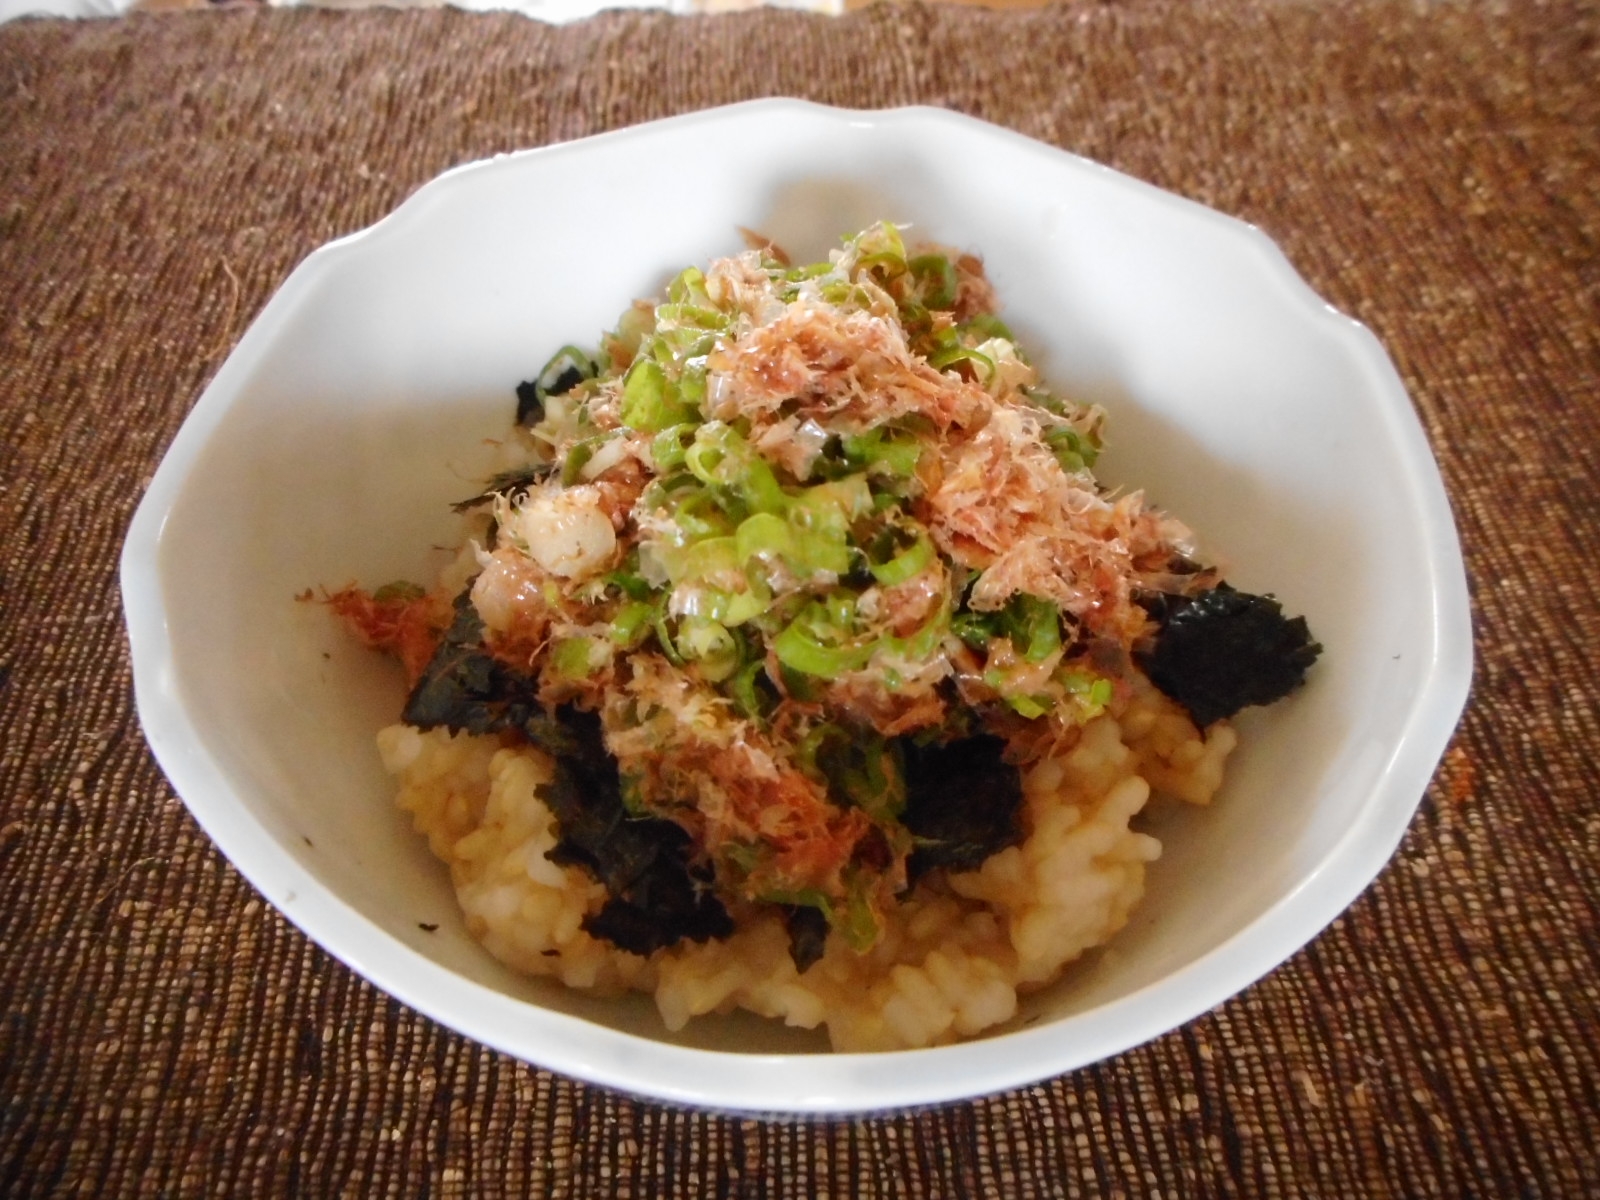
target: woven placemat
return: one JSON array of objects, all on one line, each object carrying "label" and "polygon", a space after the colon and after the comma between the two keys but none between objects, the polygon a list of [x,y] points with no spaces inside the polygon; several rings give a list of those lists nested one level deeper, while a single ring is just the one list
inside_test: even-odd
[{"label": "woven placemat", "polygon": [[[0,1195],[777,1197],[1572,1196],[1600,1194],[1597,691],[1600,399],[1600,12],[1594,3],[1155,1],[1004,13],[895,5],[832,20],[777,10],[703,19],[620,12],[568,27],[452,11],[239,11],[0,26],[0,956]],[[935,1111],[839,1121],[769,1122],[655,1106],[528,1067],[449,1032],[380,994],[317,949],[253,894],[192,822],[145,750],[133,710],[114,564],[128,520],[167,442],[249,319],[298,260],[321,242],[374,221],[438,171],[463,161],[725,102],[777,93],[855,107],[940,104],[1016,128],[1260,224],[1328,300],[1370,325],[1394,354],[1441,463],[1469,560],[1479,644],[1474,700],[1395,861],[1344,916],[1289,963],[1214,1012],[1143,1048],[1035,1087]]]}]

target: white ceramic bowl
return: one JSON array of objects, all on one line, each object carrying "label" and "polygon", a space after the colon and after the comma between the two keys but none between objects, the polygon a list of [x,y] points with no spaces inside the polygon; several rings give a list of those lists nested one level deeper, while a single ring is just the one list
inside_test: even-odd
[{"label": "white ceramic bowl", "polygon": [[[1013,133],[938,110],[851,112],[765,100],[464,166],[425,186],[378,225],[315,252],[284,283],[219,371],[172,444],[131,526],[121,565],[139,714],[155,755],[198,821],[259,891],[319,944],[389,993],[468,1036],[553,1070],[670,1101],[766,1112],[845,1112],[946,1101],[1027,1083],[1113,1055],[1206,1012],[1285,960],[1344,909],[1392,855],[1465,703],[1472,649],[1462,561],[1441,480],[1399,378],[1371,333],[1324,305],[1258,230]],[[680,267],[741,248],[740,225],[760,230],[809,258],[880,217],[913,223],[921,235],[981,252],[1014,328],[1054,383],[1111,409],[1104,478],[1138,486],[1194,526],[1240,588],[1271,592],[1308,619],[1326,651],[1308,686],[1284,703],[1239,719],[1243,744],[1216,805],[1155,817],[1166,848],[1130,927],[1055,986],[1027,999],[1013,1025],[976,1043],[882,1056],[827,1054],[818,1039],[751,1018],[710,1018],[670,1037],[645,998],[599,1001],[505,970],[467,936],[445,874],[396,810],[372,734],[397,716],[404,689],[395,668],[346,639],[321,607],[293,601],[306,587],[424,577],[484,449],[512,418],[513,388],[564,342],[593,343],[632,298],[653,293]]]}]

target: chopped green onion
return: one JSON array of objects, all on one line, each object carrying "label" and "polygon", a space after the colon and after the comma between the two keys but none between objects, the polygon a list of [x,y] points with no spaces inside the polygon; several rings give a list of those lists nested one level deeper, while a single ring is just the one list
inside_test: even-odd
[{"label": "chopped green onion", "polygon": [[[758,898],[766,903],[815,908],[827,914],[830,908],[830,899],[821,889],[813,887],[790,888],[773,888],[762,892]],[[759,860],[767,856],[751,853],[755,849],[747,844],[736,844],[737,849],[744,852],[740,857],[748,858],[752,866],[746,870],[752,870]]]},{"label": "chopped green onion", "polygon": [[814,604],[786,627],[771,641],[772,649],[782,665],[800,673],[830,679],[865,666],[870,660],[877,646],[877,642],[830,644],[819,639],[813,628],[817,615],[823,612],[822,606]]},{"label": "chopped green onion", "polygon": [[853,559],[846,537],[829,527],[815,527],[795,529],[789,561],[795,572],[811,577],[820,572],[827,572],[837,576],[845,575],[850,571]]},{"label": "chopped green onion", "polygon": [[732,531],[733,525],[713,494],[707,490],[697,489],[682,498],[672,510],[673,520],[682,531],[686,540],[725,535]]},{"label": "chopped green onion", "polygon": [[703,483],[727,486],[732,480],[721,469],[727,458],[726,450],[702,436],[712,425],[704,425],[697,431],[695,442],[685,449],[684,463],[691,473]]},{"label": "chopped green onion", "polygon": [[786,559],[799,574],[810,575],[822,570],[841,576],[849,572],[853,563],[850,539],[850,523],[872,511],[872,495],[864,476],[857,475],[815,485],[783,499],[789,529]]},{"label": "chopped green onion", "polygon": [[955,267],[944,254],[926,254],[912,258],[907,265],[919,286],[922,302],[928,309],[947,310],[953,307],[958,297],[959,277]]},{"label": "chopped green onion", "polygon": [[598,373],[598,367],[591,355],[584,350],[570,344],[562,347],[550,358],[540,372],[536,382],[545,395],[561,394],[576,386],[578,382],[592,378]]},{"label": "chopped green onion", "polygon": [[[980,313],[958,327],[961,331],[976,334],[981,341],[993,338],[1000,338],[1012,343],[1015,349],[1015,336],[1007,325],[993,314]],[[1020,358],[1020,350],[1016,351]]]},{"label": "chopped green onion", "polygon": [[778,665],[778,675],[784,695],[794,700],[804,703],[816,702],[821,696],[813,678],[784,664],[780,661]]},{"label": "chopped green onion", "polygon": [[741,565],[737,552],[737,538],[730,536],[707,538],[691,543],[679,553],[668,556],[668,570],[675,583],[725,577],[740,570]]},{"label": "chopped green onion", "polygon": [[664,609],[658,609],[652,626],[657,642],[665,656],[673,666],[680,667],[685,666],[685,659],[676,646]]},{"label": "chopped green onion", "polygon": [[971,648],[982,649],[999,634],[999,614],[962,611],[952,618],[950,627],[952,632]]},{"label": "chopped green onion", "polygon": [[602,348],[606,356],[619,365],[625,365],[636,358],[644,338],[652,332],[655,324],[654,309],[649,304],[634,304],[622,314],[615,332],[605,336],[602,341]]},{"label": "chopped green onion", "polygon": [[727,680],[727,690],[730,697],[745,716],[758,721],[765,720],[772,707],[773,696],[769,685],[763,689],[762,684],[766,683],[765,664],[759,658],[745,663]]},{"label": "chopped green onion", "polygon": [[1059,673],[1058,678],[1068,694],[1078,705],[1083,720],[1087,721],[1102,714],[1113,698],[1114,690],[1111,680],[1079,667]]},{"label": "chopped green onion", "polygon": [[727,627],[714,620],[703,617],[687,617],[680,621],[677,640],[678,649],[686,658],[697,662],[702,676],[709,682],[718,682],[729,677],[738,669],[741,660],[740,643]]},{"label": "chopped green onion", "polygon": [[612,435],[606,434],[583,439],[572,444],[568,451],[562,467],[561,481],[563,487],[571,487],[580,480],[583,468],[587,465],[601,445],[610,440]]},{"label": "chopped green onion", "polygon": [[834,630],[848,630],[854,625],[856,611],[856,596],[848,590],[841,588],[827,595],[821,602],[827,625]]},{"label": "chopped green onion", "polygon": [[912,662],[922,662],[930,659],[940,647],[952,626],[947,602],[916,631],[906,638],[887,638],[884,642],[892,654]]},{"label": "chopped green onion", "polygon": [[818,484],[804,490],[790,500],[791,514],[798,509],[803,509],[815,515],[817,519],[828,519],[821,514],[831,514],[847,524],[873,511],[873,495],[865,475],[857,474]]},{"label": "chopped green onion", "polygon": [[590,355],[581,349],[567,344],[550,358],[533,382],[520,384],[516,390],[518,400],[517,415],[518,424],[532,426],[544,420],[546,415],[546,399],[569,392],[585,381],[594,378],[599,369]]},{"label": "chopped green onion", "polygon": [[906,272],[907,265],[902,255],[889,250],[885,250],[858,257],[856,261],[856,272],[880,271],[885,280],[890,280]]},{"label": "chopped green onion", "polygon": [[1059,611],[1054,603],[1025,594],[1017,594],[1007,606],[1005,614],[1013,635],[1013,644],[1019,647],[1027,661],[1034,663],[1041,662],[1060,648],[1060,628]]},{"label": "chopped green onion", "polygon": [[853,305],[865,307],[871,299],[865,289],[856,284],[840,280],[826,283],[819,289],[821,298],[828,303],[841,307]]},{"label": "chopped green onion", "polygon": [[692,305],[710,307],[712,303],[706,289],[705,276],[699,268],[690,265],[682,271],[668,284],[667,295],[671,305]]},{"label": "chopped green onion", "polygon": [[905,257],[905,245],[898,228],[890,222],[882,221],[857,236],[852,243],[856,262],[886,255],[903,261]]},{"label": "chopped green onion", "polygon": [[666,474],[659,474],[647,484],[640,497],[639,504],[645,510],[655,510],[674,509],[686,496],[698,493],[702,486],[689,472],[675,468]]},{"label": "chopped green onion", "polygon": [[649,600],[652,596],[653,590],[649,582],[635,571],[627,568],[621,568],[607,574],[603,579],[607,584],[615,587],[631,600],[640,601]]},{"label": "chopped green onion", "polygon": [[795,556],[794,541],[789,523],[782,516],[769,512],[752,514],[739,525],[736,534],[737,559],[742,565],[753,558],[760,559],[777,556],[792,561]]},{"label": "chopped green onion", "polygon": [[1071,427],[1056,427],[1045,432],[1044,439],[1063,469],[1069,473],[1075,473],[1092,467],[1098,455],[1098,449],[1089,438]]},{"label": "chopped green onion", "polygon": [[633,600],[622,606],[613,620],[610,635],[613,642],[624,649],[634,649],[648,637],[657,611],[657,605],[640,600]]},{"label": "chopped green onion", "polygon": [[1021,716],[1031,720],[1039,717],[1050,711],[1051,705],[1049,696],[1034,697],[1023,695],[1005,697],[1008,705]]},{"label": "chopped green onion", "polygon": [[651,456],[658,473],[664,474],[684,464],[686,447],[693,439],[695,426],[687,422],[666,427],[656,435],[651,444]]},{"label": "chopped green onion", "polygon": [[691,586],[675,591],[674,599],[685,615],[711,619],[730,627],[742,625],[765,612],[772,605],[772,594],[763,586],[752,584],[744,591],[729,591],[707,586]]},{"label": "chopped green onion", "polygon": [[706,306],[688,303],[669,303],[658,306],[656,310],[658,331],[664,324],[687,330],[691,329],[706,332],[719,332],[726,328],[730,319],[719,310],[709,306],[709,301]]},{"label": "chopped green onion", "polygon": [[798,575],[809,577],[823,570],[842,576],[850,570],[851,561],[847,526],[842,522],[829,522],[814,509],[802,506],[791,509],[789,520],[772,513],[755,513],[740,524],[736,536],[738,561],[742,564],[779,557]]},{"label": "chopped green onion", "polygon": [[786,498],[769,464],[752,450],[736,429],[720,421],[712,421],[698,427],[694,443],[685,450],[685,465],[696,478],[709,485],[729,488],[754,512],[780,512],[786,503]]},{"label": "chopped green onion", "polygon": [[783,272],[782,278],[789,282],[796,283],[828,274],[833,268],[833,263],[824,260],[802,266],[790,268]]},{"label": "chopped green onion", "polygon": [[900,302],[900,322],[906,333],[908,343],[916,353],[926,356],[929,348],[927,342],[932,326],[932,318],[927,308],[914,298],[908,297]]},{"label": "chopped green onion", "polygon": [[679,400],[685,409],[696,414],[702,411],[707,390],[706,371],[703,359],[696,358],[685,364],[677,381]]},{"label": "chopped green onion", "polygon": [[882,564],[869,563],[869,569],[877,582],[886,587],[891,587],[909,580],[921,573],[933,560],[935,552],[931,541],[926,534],[919,529],[911,546]]},{"label": "chopped green onion", "polygon": [[969,362],[981,369],[981,377],[985,380],[992,378],[997,370],[994,360],[989,356],[976,350],[959,345],[938,351],[928,357],[929,365],[941,371],[961,362]]},{"label": "chopped green onion", "polygon": [[620,419],[630,428],[647,433],[655,433],[674,425],[693,420],[698,416],[698,411],[682,401],[674,384],[668,379],[662,366],[653,359],[642,358],[635,361],[624,378]]},{"label": "chopped green onion", "polygon": [[841,439],[841,446],[847,462],[871,472],[876,468],[882,468],[890,475],[904,477],[914,473],[923,449],[923,443],[914,436],[896,436],[884,427],[880,426],[860,435],[848,435]]},{"label": "chopped green onion", "polygon": [[845,904],[830,903],[826,911],[831,928],[838,933],[853,950],[864,953],[876,943],[879,933],[878,922],[867,894],[871,886],[870,877],[857,873],[850,879]]},{"label": "chopped green onion", "polygon": [[1029,404],[1058,416],[1067,416],[1067,408],[1062,400],[1040,387],[1023,387],[1019,391],[1022,398]]},{"label": "chopped green onion", "polygon": [[715,334],[693,325],[659,327],[655,334],[652,349],[652,357],[663,366],[674,366],[688,363],[704,357],[714,348],[716,341]]},{"label": "chopped green onion", "polygon": [[758,457],[753,457],[745,474],[738,484],[739,493],[754,512],[779,512],[785,506],[786,498],[773,472],[766,462]]},{"label": "chopped green onion", "polygon": [[551,650],[551,662],[557,675],[571,679],[586,679],[610,661],[610,648],[607,644],[588,637],[572,637],[555,642]]}]

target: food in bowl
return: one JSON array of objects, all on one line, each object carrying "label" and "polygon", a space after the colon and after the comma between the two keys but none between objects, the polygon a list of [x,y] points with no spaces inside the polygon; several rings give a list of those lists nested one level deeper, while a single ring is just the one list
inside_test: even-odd
[{"label": "food in bowl", "polygon": [[1228,717],[1292,692],[1320,652],[1303,619],[1286,617],[1273,599],[1232,590],[1177,518],[1095,480],[1105,412],[1050,393],[1004,323],[979,259],[936,245],[909,247],[898,227],[870,227],[819,263],[797,265],[770,243],[680,273],[657,302],[635,302],[594,352],[566,346],[518,394],[502,470],[456,507],[467,525],[458,558],[432,586],[347,587],[325,598],[371,645],[398,655],[411,682],[401,719],[378,736],[402,806],[450,871],[470,931],[501,961],[580,989],[651,992],[668,1028],[735,1007],[826,1032],[840,1051],[916,1048],[973,1036],[1012,1018],[1019,993],[1043,986],[1126,924],[1160,844],[1133,824],[1153,793],[1203,806],[1216,794],[1236,738]]}]

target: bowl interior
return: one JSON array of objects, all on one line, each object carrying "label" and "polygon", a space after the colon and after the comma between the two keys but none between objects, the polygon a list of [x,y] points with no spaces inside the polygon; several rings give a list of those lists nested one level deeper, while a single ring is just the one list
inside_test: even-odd
[{"label": "bowl interior", "polygon": [[[396,215],[309,258],[267,307],[196,407],[140,512],[165,663],[140,672],[140,704],[152,742],[197,818],[274,902],[344,960],[465,1031],[549,1063],[547,1049],[474,1028],[472,1013],[441,1014],[454,980],[651,1040],[744,1052],[801,1053],[823,1048],[815,1036],[748,1019],[701,1021],[668,1038],[647,1001],[595,1001],[502,969],[464,931],[444,870],[393,807],[372,734],[398,715],[403,686],[396,668],[354,644],[302,591],[354,581],[429,580],[453,534],[449,504],[471,493],[507,424],[515,387],[563,343],[593,344],[633,297],[653,294],[679,267],[741,248],[740,226],[758,229],[803,258],[821,256],[841,235],[884,217],[982,254],[1009,321],[1055,386],[1098,400],[1110,410],[1103,477],[1169,508],[1240,587],[1277,595],[1326,648],[1308,688],[1273,708],[1240,719],[1242,742],[1222,797],[1207,811],[1156,804],[1144,820],[1165,844],[1144,901],[1110,948],[1027,1000],[1017,1026],[1039,1029],[1139,998],[1131,1024],[1011,1069],[1033,1077],[1090,1060],[1168,1028],[1240,988],[1309,938],[1366,884],[1408,820],[1443,737],[1397,778],[1421,712],[1461,702],[1439,694],[1441,662],[1462,652],[1440,611],[1454,603],[1460,564],[1433,468],[1398,380],[1365,331],[1322,306],[1264,238],[1231,220],[983,125],[937,113],[840,114],[803,105],[756,105],[509,158],[452,173],[415,194]],[[1306,893],[1318,896],[1291,923],[1267,919]],[[184,787],[185,763],[205,760],[205,787]],[[659,1091],[628,1068],[610,1082]],[[323,924],[331,905],[355,922]],[[1251,945],[1252,931],[1273,926],[1270,940]]]}]

